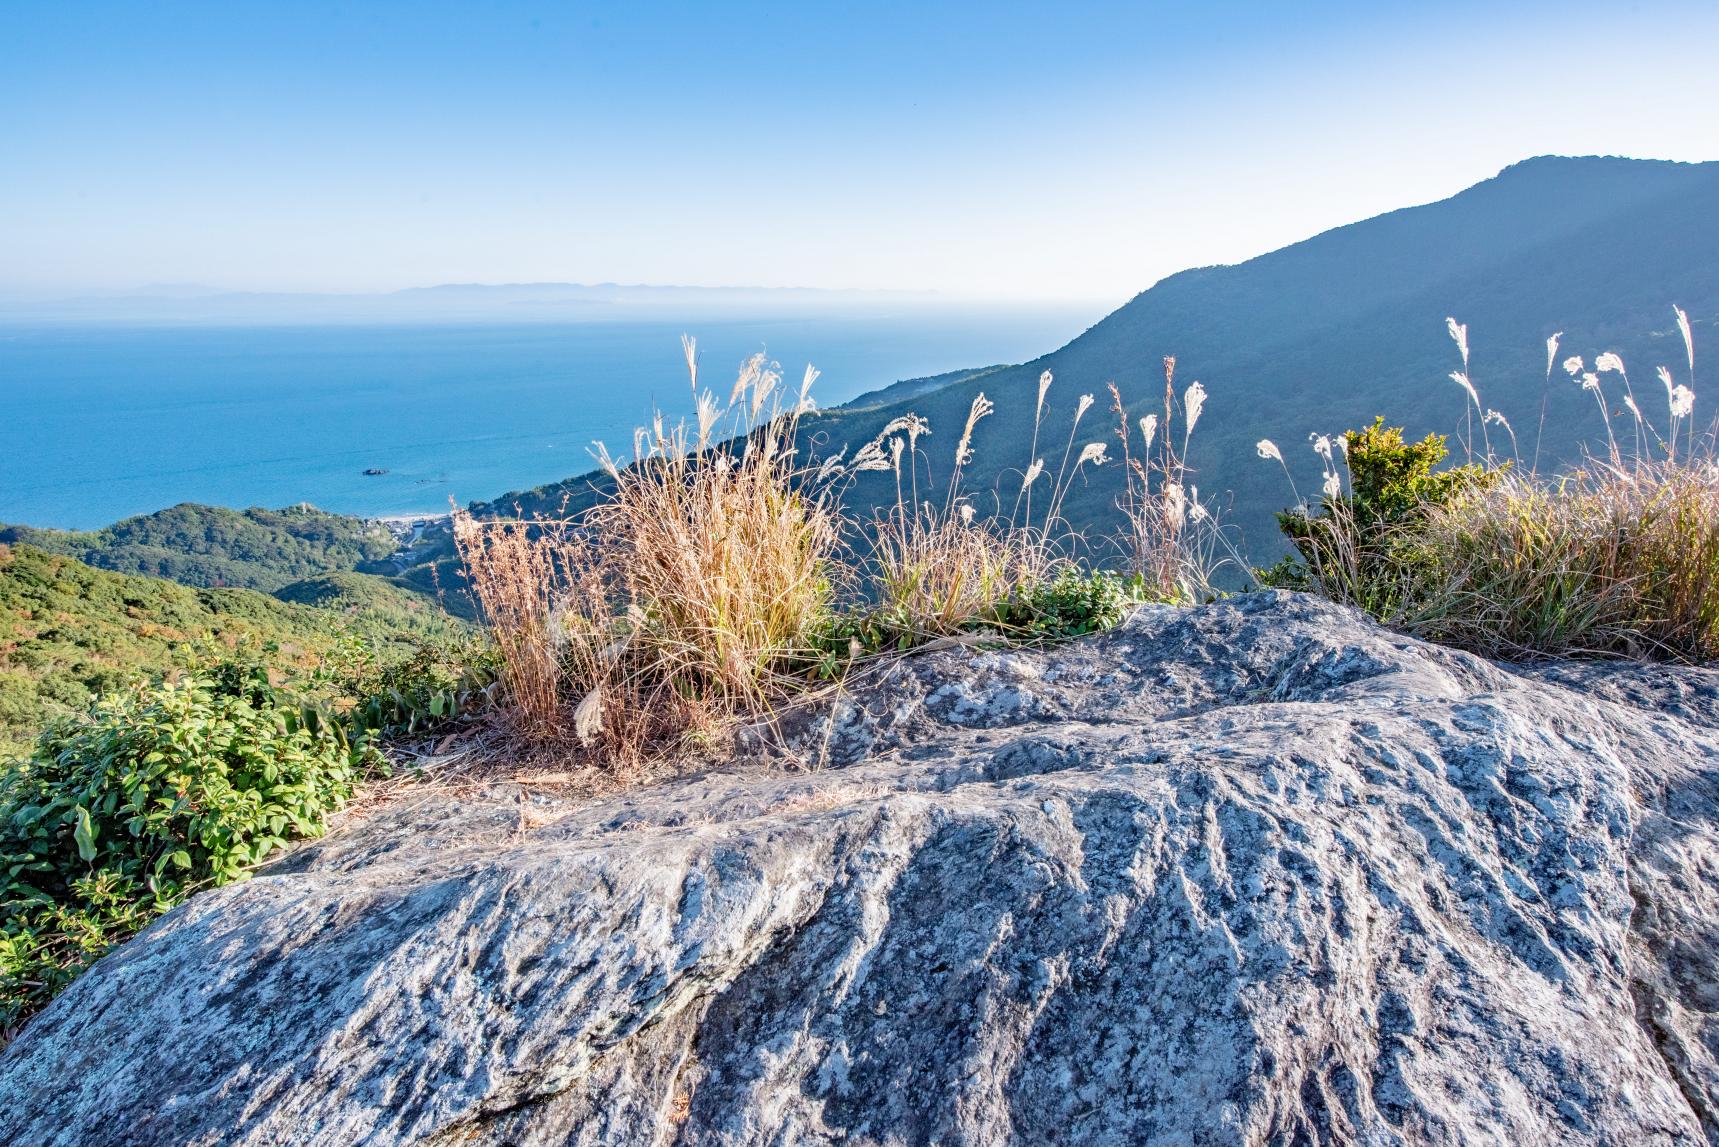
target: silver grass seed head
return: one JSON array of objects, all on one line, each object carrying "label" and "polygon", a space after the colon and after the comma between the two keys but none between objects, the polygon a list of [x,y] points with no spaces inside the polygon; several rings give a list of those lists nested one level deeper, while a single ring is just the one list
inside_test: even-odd
[{"label": "silver grass seed head", "polygon": [[1690,371],[1693,376],[1693,347],[1691,327],[1687,314],[1683,309],[1674,305],[1673,308],[1677,325],[1684,342]]},{"label": "silver grass seed head", "polygon": [[1106,452],[1107,444],[1101,440],[1084,446],[1077,460],[1077,466],[1090,463],[1096,466],[1104,464],[1107,460]]},{"label": "silver grass seed head", "polygon": [[1191,434],[1199,417],[1207,396],[1206,390],[1199,381],[1195,381],[1187,389],[1184,394],[1184,406],[1186,414],[1185,435]]},{"label": "silver grass seed head", "polygon": [[1447,331],[1458,347],[1465,371],[1468,365],[1469,357],[1469,350],[1466,324],[1459,323],[1452,317],[1447,317]]}]

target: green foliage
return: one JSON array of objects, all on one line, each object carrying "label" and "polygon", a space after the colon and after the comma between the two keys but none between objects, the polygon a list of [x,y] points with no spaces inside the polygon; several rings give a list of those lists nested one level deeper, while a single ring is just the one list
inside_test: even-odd
[{"label": "green foliage", "polygon": [[[960,622],[960,632],[1018,642],[1062,640],[1106,630],[1122,623],[1131,607],[1154,600],[1144,577],[1101,570],[1084,570],[1066,565],[1044,579],[1014,587],[1007,595]],[[913,620],[899,609],[871,608],[832,613],[811,635],[815,659],[805,669],[825,680],[839,677],[856,656],[908,651],[934,638],[914,627]]]},{"label": "green foliage", "polygon": [[1047,580],[1020,588],[996,609],[996,622],[1006,631],[1031,637],[1057,639],[1076,637],[1112,628],[1121,623],[1130,608],[1151,598],[1145,578],[1138,574],[1126,576],[1103,570],[1083,571],[1066,567]]},{"label": "green foliage", "polygon": [[199,887],[242,879],[254,864],[295,837],[320,835],[327,815],[349,796],[363,773],[381,759],[363,740],[351,741],[331,714],[272,684],[267,670],[254,663],[226,662],[182,679],[106,695],[80,716],[58,721],[41,735],[31,756],[0,776],[0,1028],[9,1027],[55,994],[91,961]]},{"label": "green foliage", "polygon": [[386,527],[304,505],[275,510],[255,508],[244,511],[187,503],[88,532],[47,530],[23,526],[0,527],[0,542],[29,545],[117,572],[151,575],[202,588],[233,587],[273,591],[300,579],[337,570],[385,570],[384,561],[399,547]]},{"label": "green foliage", "polygon": [[1431,433],[1418,442],[1405,441],[1401,427],[1387,427],[1380,416],[1369,427],[1344,432],[1350,492],[1324,496],[1316,513],[1288,511],[1277,514],[1278,524],[1299,555],[1255,571],[1256,580],[1268,587],[1313,590],[1356,605],[1379,617],[1389,617],[1399,603],[1408,578],[1427,561],[1411,528],[1429,512],[1466,493],[1490,488],[1510,469],[1508,463],[1490,467],[1476,463],[1438,470],[1448,453],[1444,436]]},{"label": "green foliage", "polygon": [[500,668],[499,659],[493,646],[469,638],[422,643],[406,658],[382,664],[363,642],[353,641],[344,648],[345,656],[331,678],[338,694],[350,700],[340,707],[349,726],[361,732],[390,735],[413,735],[485,708],[495,699]]},{"label": "green foliage", "polygon": [[358,634],[384,663],[408,656],[422,643],[458,639],[467,627],[441,614],[431,602],[366,574],[339,574],[302,585],[305,603],[285,602],[248,590],[190,588],[156,578],[111,573],[24,546],[0,546],[0,758],[20,752],[48,720],[82,710],[91,696],[188,665],[186,647],[203,642],[225,649],[272,646],[278,667],[308,669],[319,664],[345,635]]},{"label": "green foliage", "polygon": [[1435,469],[1448,455],[1445,436],[1431,433],[1416,444],[1404,441],[1402,427],[1387,428],[1381,415],[1367,428],[1345,432],[1352,491],[1348,498],[1356,519],[1366,529],[1378,529],[1401,521],[1430,505],[1443,505],[1461,491],[1495,482],[1503,467],[1491,468],[1473,463],[1442,471]]}]

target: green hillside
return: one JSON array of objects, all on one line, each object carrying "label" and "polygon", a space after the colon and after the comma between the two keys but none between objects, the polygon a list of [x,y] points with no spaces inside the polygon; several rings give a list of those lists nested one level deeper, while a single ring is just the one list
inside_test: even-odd
[{"label": "green hillside", "polygon": [[[974,434],[975,459],[963,483],[968,492],[991,491],[1007,512],[1026,464],[1040,372],[1054,372],[1039,452],[1054,472],[1079,394],[1096,396],[1075,443],[1113,438],[1105,383],[1116,381],[1137,417],[1163,406],[1162,358],[1176,355],[1178,389],[1200,379],[1209,393],[1191,455],[1202,497],[1222,499],[1253,560],[1264,563],[1283,551],[1271,513],[1292,501],[1281,471],[1257,458],[1253,445],[1263,437],[1277,441],[1304,491],[1318,490],[1318,463],[1306,446],[1308,434],[1364,425],[1380,413],[1418,435],[1459,429],[1468,398],[1448,374],[1462,365],[1444,326],[1447,315],[1468,324],[1472,378],[1485,406],[1502,411],[1516,429],[1525,456],[1532,455],[1546,382],[1546,336],[1563,331],[1559,355],[1621,352],[1648,415],[1664,423],[1664,393],[1653,372],[1662,363],[1686,383],[1683,346],[1673,325],[1672,304],[1683,306],[1694,324],[1699,376],[1703,352],[1719,370],[1719,226],[1719,164],[1551,157],[1525,161],[1451,198],[1343,227],[1238,265],[1187,270],[1153,286],[1066,346],[1028,364],[970,372],[935,390],[887,388],[867,400],[804,420],[805,433],[851,453],[891,419],[911,411],[930,419],[931,492],[944,480],[971,401],[982,390],[997,406]],[[1605,434],[1592,398],[1555,368],[1549,390],[1542,464],[1569,461]],[[1113,531],[1120,466],[1097,469],[1069,495],[1068,516],[1095,538]],[[574,508],[590,500],[588,475],[487,504],[550,512],[570,493]],[[862,516],[895,493],[889,474],[868,474],[854,487],[850,506]],[[1705,427],[1716,405],[1697,377],[1696,425]],[[1605,381],[1615,409],[1621,406],[1620,383],[1614,374]]]},{"label": "green hillside", "polygon": [[301,579],[338,570],[393,571],[384,562],[398,547],[386,527],[304,505],[277,510],[254,508],[242,511],[187,503],[122,521],[98,531],[72,532],[21,526],[0,527],[0,542],[26,545],[76,558],[100,569],[162,577],[191,586],[259,589],[271,592]]},{"label": "green hillside", "polygon": [[0,756],[24,743],[50,718],[83,707],[89,694],[179,665],[189,643],[212,641],[229,647],[246,642],[279,644],[282,664],[310,665],[347,632],[364,637],[381,655],[404,651],[422,639],[450,635],[463,627],[423,597],[367,575],[339,572],[283,587],[283,601],[251,590],[192,588],[158,578],[110,572],[28,546],[0,544]]}]

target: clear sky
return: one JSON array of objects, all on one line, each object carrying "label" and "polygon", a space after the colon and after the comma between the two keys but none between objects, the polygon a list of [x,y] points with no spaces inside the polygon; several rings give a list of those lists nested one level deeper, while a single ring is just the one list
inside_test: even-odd
[{"label": "clear sky", "polygon": [[977,4],[362,2],[0,0],[0,288],[53,291],[184,282],[245,289],[370,290],[439,283],[552,280],[928,289],[964,294],[1121,300],[1182,267],[1239,260],[1336,225],[1449,194],[1531,154],[1611,154],[1691,160],[1719,158],[1719,0],[1388,3],[1344,0]]}]

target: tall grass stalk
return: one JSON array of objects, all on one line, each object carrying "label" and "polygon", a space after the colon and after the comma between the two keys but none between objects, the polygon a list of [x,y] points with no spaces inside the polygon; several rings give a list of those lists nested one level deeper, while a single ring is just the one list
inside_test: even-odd
[{"label": "tall grass stalk", "polygon": [[[1124,522],[1120,545],[1130,570],[1140,576],[1149,595],[1163,601],[1186,602],[1199,601],[1214,593],[1213,578],[1222,565],[1241,560],[1201,496],[1187,460],[1193,432],[1207,399],[1204,387],[1197,381],[1186,388],[1178,402],[1174,381],[1175,358],[1164,358],[1165,387],[1162,414],[1148,414],[1132,424],[1119,387],[1108,383],[1124,474],[1124,490],[1116,503]],[[1180,411],[1182,427],[1179,448],[1173,430]],[[1139,430],[1139,450],[1134,449],[1134,431]]]},{"label": "tall grass stalk", "polygon": [[809,370],[797,396],[784,395],[778,370],[759,354],[745,363],[725,406],[697,390],[697,347],[688,339],[685,352],[695,392],[696,422],[666,427],[660,416],[634,437],[634,461],[621,467],[600,444],[595,453],[613,488],[580,521],[487,522],[456,514],[455,535],[476,594],[507,661],[504,679],[523,730],[546,738],[571,727],[581,742],[615,756],[634,756],[646,743],[734,714],[763,714],[787,688],[782,665],[806,655],[833,602],[839,527],[831,482],[841,467],[811,468],[797,461],[796,434],[816,374]]}]

